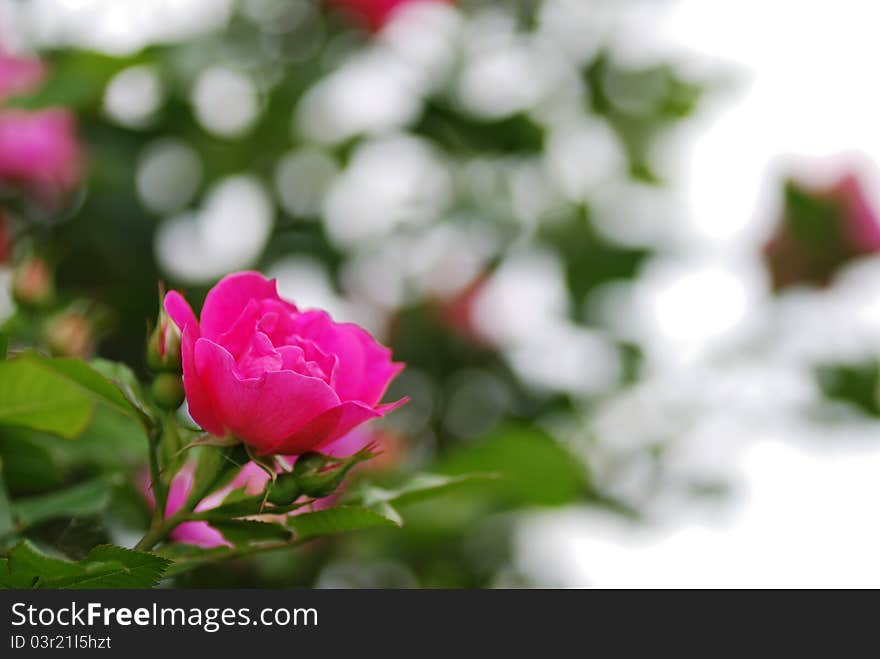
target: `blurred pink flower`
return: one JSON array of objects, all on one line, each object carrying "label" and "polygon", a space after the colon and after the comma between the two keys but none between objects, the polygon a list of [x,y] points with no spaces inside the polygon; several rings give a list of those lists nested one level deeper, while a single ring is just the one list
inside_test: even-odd
[{"label": "blurred pink flower", "polygon": [[791,180],[786,186],[783,216],[775,233],[764,247],[764,258],[775,290],[799,284],[827,285],[841,266],[855,258],[880,251],[880,219],[868,200],[861,183],[854,173],[846,173],[831,186],[819,189],[807,187]]},{"label": "blurred pink flower", "polygon": [[190,414],[206,431],[219,436],[232,435],[262,454],[295,455],[331,444],[368,420],[381,417],[406,402],[406,398],[384,406],[379,403],[392,379],[402,370],[403,364],[392,362],[390,350],[377,343],[367,331],[356,325],[335,323],[326,312],[315,310],[300,312],[293,304],[278,297],[275,282],[253,271],[226,276],[208,293],[199,321],[184,298],[174,290],[165,296],[165,309],[182,332],[181,348],[184,383]]},{"label": "blurred pink flower", "polygon": [[402,7],[420,2],[449,2],[453,0],[328,0],[330,6],[350,15],[356,20],[372,31],[378,31],[388,23],[394,13]]},{"label": "blurred pink flower", "polygon": [[45,67],[41,61],[34,58],[20,57],[9,54],[0,46],[0,103],[13,96],[30,92],[38,86],[44,79],[46,71]]},{"label": "blurred pink flower", "polygon": [[16,109],[0,110],[0,179],[30,187],[36,192],[52,195],[69,191],[77,182],[81,172],[82,156],[79,144],[75,136],[75,119],[71,113],[62,109],[49,109],[30,112]]}]

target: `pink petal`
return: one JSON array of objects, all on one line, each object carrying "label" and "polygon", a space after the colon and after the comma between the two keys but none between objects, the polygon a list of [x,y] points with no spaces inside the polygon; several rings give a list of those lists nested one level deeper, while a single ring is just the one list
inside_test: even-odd
[{"label": "pink petal", "polygon": [[374,418],[381,417],[409,401],[405,398],[396,402],[374,408],[357,401],[346,401],[326,411],[314,418],[295,432],[290,434],[279,444],[271,449],[274,453],[285,455],[295,455],[333,443],[360,425]]},{"label": "pink petal", "polygon": [[323,380],[286,370],[264,373],[260,378],[242,379],[235,376],[233,356],[222,347],[202,337],[195,344],[195,363],[200,379],[223,425],[243,441],[263,453],[267,453],[285,438],[296,432],[312,418],[339,404],[339,398]]},{"label": "pink petal", "polygon": [[[279,300],[275,280],[269,280],[256,272],[241,272],[226,276],[211,289],[206,298],[201,315],[202,336],[215,341],[237,321],[251,300],[259,301],[265,299]],[[285,302],[285,306],[291,313],[296,312],[295,306]]]},{"label": "pink petal", "polygon": [[11,109],[0,112],[0,176],[41,185],[49,185],[67,189],[74,186],[79,177],[82,157],[75,136],[75,118],[69,111],[58,109],[50,109],[35,111],[26,111]]},{"label": "pink petal", "polygon": [[297,318],[297,328],[303,337],[312,340],[325,351],[339,357],[334,386],[341,400],[362,401],[371,407],[380,401],[392,379],[403,369],[404,365],[391,361],[391,351],[377,342],[366,330],[352,323],[335,323],[326,312],[315,310],[300,314]]},{"label": "pink petal", "polygon": [[210,526],[207,522],[201,521],[193,521],[191,522],[185,522],[176,527],[171,536],[174,540],[181,543],[194,545],[205,548],[212,548],[220,546],[233,546],[232,543],[228,542],[217,529]]},{"label": "pink petal", "polygon": [[194,359],[194,344],[199,338],[199,324],[190,306],[178,292],[170,291],[165,296],[164,307],[169,316],[181,331],[181,350],[184,386],[190,415],[203,429],[212,434],[220,436],[225,435],[225,429],[213,411],[210,400],[196,370]]},{"label": "pink petal", "polygon": [[197,336],[200,334],[199,324],[191,307],[181,294],[176,291],[171,291],[166,294],[164,301],[164,309],[180,330],[182,332],[190,325],[194,329]]}]

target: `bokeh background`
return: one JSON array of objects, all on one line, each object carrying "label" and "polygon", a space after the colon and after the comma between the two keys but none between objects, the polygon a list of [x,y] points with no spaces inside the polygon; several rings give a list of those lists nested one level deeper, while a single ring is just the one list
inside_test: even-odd
[{"label": "bokeh background", "polygon": [[[386,451],[369,477],[380,481],[416,471],[497,471],[506,481],[411,507],[404,530],[354,534],[305,551],[197,571],[177,585],[194,586],[880,586],[880,408],[875,391],[880,377],[880,191],[878,180],[880,98],[872,81],[880,45],[871,33],[880,10],[861,0],[718,3],[704,0],[427,0],[414,2],[369,0],[0,0],[0,43],[9,54],[41,57],[48,71],[40,87],[6,101],[6,112],[62,106],[74,114],[83,155],[76,185],[40,202],[6,191],[6,223],[21,230],[1,272],[7,290],[22,260],[38,255],[52,265],[60,298],[88,322],[81,350],[143,368],[146,322],[155,317],[157,280],[198,299],[225,272],[255,267],[277,278],[284,296],[366,326],[409,365],[390,392],[413,401],[373,429]],[[100,469],[130,474],[143,462],[143,446],[108,423],[92,428],[78,452],[60,440],[0,429],[0,451],[12,494],[48,491]],[[130,544],[139,503],[127,480],[107,516],[48,524],[41,533],[71,551],[101,539]],[[7,296],[0,313],[21,341],[32,335]]]}]

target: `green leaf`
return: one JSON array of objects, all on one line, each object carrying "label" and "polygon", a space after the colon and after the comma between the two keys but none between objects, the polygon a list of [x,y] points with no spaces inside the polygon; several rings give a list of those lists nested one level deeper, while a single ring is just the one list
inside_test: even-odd
[{"label": "green leaf", "polygon": [[372,485],[368,485],[355,492],[353,498],[359,500],[364,506],[371,507],[383,503],[409,503],[459,490],[474,484],[498,479],[499,475],[492,473],[482,473],[466,474],[459,476],[449,476],[425,473],[416,475],[399,487],[392,489],[388,489]]},{"label": "green leaf", "polygon": [[290,516],[287,521],[287,526],[294,531],[297,540],[303,540],[326,535],[377,527],[395,527],[399,525],[395,520],[383,515],[376,511],[368,508],[349,506],[342,506],[314,512]]},{"label": "green leaf", "polygon": [[63,485],[66,474],[59,458],[51,449],[55,443],[68,445],[72,442],[51,435],[23,428],[3,427],[0,436],[0,455],[4,463],[6,484],[11,494],[31,494],[55,489]]},{"label": "green leaf", "polygon": [[185,506],[192,508],[206,496],[228,484],[248,461],[247,453],[240,443],[231,446],[219,447],[204,445],[198,447],[198,454],[193,479],[193,484]]},{"label": "green leaf", "polygon": [[108,545],[94,547],[82,561],[74,562],[47,554],[28,541],[23,541],[12,550],[5,564],[0,563],[0,586],[10,588],[145,588],[153,586],[162,576],[170,564],[169,560],[150,553],[135,551]]},{"label": "green leaf", "polygon": [[69,358],[61,359],[55,359],[44,357],[35,353],[28,353],[20,358],[37,364],[80,386],[104,402],[127,414],[133,414],[135,410],[117,386],[97,371],[81,360]]},{"label": "green leaf", "polygon": [[19,359],[0,363],[0,423],[23,426],[56,434],[68,438],[74,438],[87,427],[93,411],[93,403],[81,388],[27,360]]},{"label": "green leaf", "polygon": [[290,539],[290,531],[279,524],[269,523],[250,520],[230,520],[228,521],[219,521],[211,523],[228,541],[236,545],[247,544],[255,542],[286,540]]},{"label": "green leaf", "polygon": [[58,581],[57,588],[146,588],[154,586],[162,577],[170,564],[168,560],[150,553],[131,550],[111,545],[102,545],[92,549],[81,563],[87,573],[81,577]]},{"label": "green leaf", "polygon": [[112,491],[110,483],[105,478],[97,478],[58,492],[17,500],[13,503],[12,512],[20,528],[26,528],[50,519],[65,517],[73,517],[100,514],[110,502]]},{"label": "green leaf", "polygon": [[265,497],[261,495],[252,496],[247,494],[247,487],[243,486],[229,492],[220,505],[210,510],[210,513],[219,517],[239,517],[259,514],[265,509]]},{"label": "green leaf", "polygon": [[10,553],[6,564],[7,574],[0,574],[0,585],[10,588],[34,588],[61,580],[75,577],[84,573],[84,569],[72,562],[55,557],[45,553],[29,541],[25,540],[14,547]]},{"label": "green leaf", "polygon": [[12,360],[0,362],[0,424],[17,425],[48,432],[67,438],[77,437],[88,425],[98,401],[126,414],[133,415],[135,411],[118,388],[82,361],[74,359],[52,359],[33,353],[27,353]]},{"label": "green leaf", "polygon": [[135,408],[143,415],[147,417],[153,417],[152,409],[146,402],[146,398],[140,383],[131,369],[125,364],[104,359],[93,359],[89,364],[93,369],[102,375],[120,390],[129,405]]},{"label": "green leaf", "polygon": [[4,465],[2,459],[0,459],[0,539],[11,533],[14,529],[11,506],[7,492],[3,470]]},{"label": "green leaf", "polygon": [[531,505],[552,506],[570,503],[592,494],[585,467],[580,460],[548,435],[538,429],[522,427],[510,427],[493,432],[485,438],[462,447],[440,462],[435,471],[454,476],[465,476],[469,474],[490,472],[498,475],[497,480],[487,481],[493,492],[511,504],[522,506]]}]

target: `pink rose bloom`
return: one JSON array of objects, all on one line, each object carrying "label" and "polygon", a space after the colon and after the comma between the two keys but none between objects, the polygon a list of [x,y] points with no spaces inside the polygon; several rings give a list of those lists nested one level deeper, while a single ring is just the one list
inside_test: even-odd
[{"label": "pink rose bloom", "polygon": [[79,178],[82,158],[79,145],[75,137],[75,119],[70,112],[60,109],[51,109],[29,112],[14,109],[0,110],[0,179],[30,185],[43,192],[63,192],[73,187]]},{"label": "pink rose bloom", "polygon": [[38,59],[14,56],[6,52],[0,47],[0,103],[13,96],[29,92],[39,85],[43,81],[45,74],[45,67]]},{"label": "pink rose bloom", "polygon": [[260,454],[295,455],[329,445],[365,422],[384,415],[403,404],[407,399],[384,405],[379,404],[391,380],[402,370],[403,364],[392,362],[390,350],[377,343],[367,331],[354,324],[334,322],[327,313],[317,310],[299,311],[295,305],[278,297],[275,282],[253,271],[226,276],[207,294],[199,322],[188,303],[174,290],[165,296],[164,308],[182,332],[181,347],[184,385],[190,414],[206,431],[218,436],[233,435]]},{"label": "pink rose bloom", "polygon": [[329,0],[330,6],[352,15],[372,31],[378,31],[391,20],[393,14],[403,6],[417,2],[447,2],[451,0]]}]

